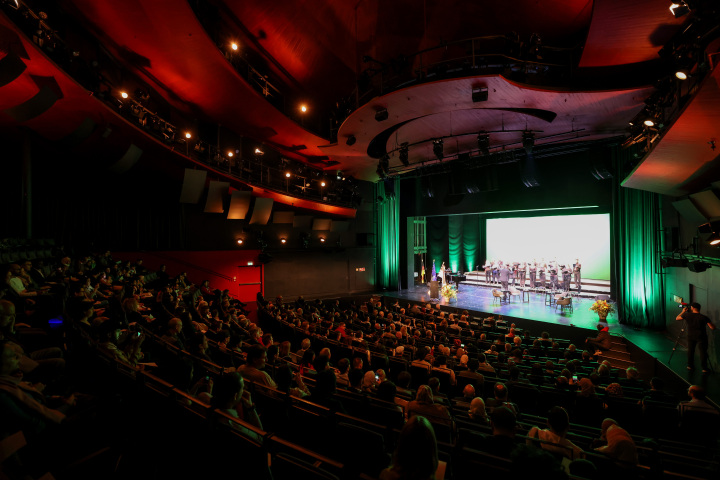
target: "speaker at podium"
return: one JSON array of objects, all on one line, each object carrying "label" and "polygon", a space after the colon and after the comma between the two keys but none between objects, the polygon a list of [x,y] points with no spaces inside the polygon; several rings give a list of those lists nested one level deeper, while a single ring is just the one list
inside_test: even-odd
[{"label": "speaker at podium", "polygon": [[429,286],[430,284],[430,297],[433,298],[439,298],[439,282],[437,281],[430,281]]}]

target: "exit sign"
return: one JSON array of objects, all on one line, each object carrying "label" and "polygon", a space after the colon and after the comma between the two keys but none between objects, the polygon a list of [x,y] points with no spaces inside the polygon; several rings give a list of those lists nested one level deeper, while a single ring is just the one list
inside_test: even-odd
[{"label": "exit sign", "polygon": [[356,267],[356,272],[363,272],[365,271],[365,267],[358,267],[357,269]]}]

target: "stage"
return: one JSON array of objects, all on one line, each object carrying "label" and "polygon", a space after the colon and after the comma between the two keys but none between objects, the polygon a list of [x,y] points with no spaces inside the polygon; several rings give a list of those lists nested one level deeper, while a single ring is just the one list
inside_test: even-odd
[{"label": "stage", "polygon": [[[432,301],[429,295],[429,288],[424,285],[418,285],[406,290],[394,292],[381,292],[386,297],[397,298],[403,307],[403,301],[413,302],[432,303],[443,309],[467,309],[472,315],[484,317],[490,315],[501,316],[523,328],[529,329],[535,337],[542,331],[562,332],[562,337],[576,341],[579,348],[584,337],[595,336],[598,315],[589,309],[594,302],[594,298],[572,297],[573,311],[560,311],[560,307],[546,305],[545,293],[526,292],[524,302],[522,296],[512,298],[509,302],[498,303],[492,295],[493,287],[476,286],[460,283],[457,300],[449,303],[444,299]],[[676,338],[670,337],[667,331],[646,330],[621,324],[618,320],[617,313],[611,313],[607,319],[611,335],[623,337],[629,345],[631,353],[642,378],[647,380],[656,375],[662,376],[668,383],[668,389],[684,400],[688,384],[704,385],[710,398],[717,406],[720,402],[720,367],[713,360],[713,346],[710,347],[711,366],[715,372],[703,375],[699,369],[691,372],[686,369],[686,353],[684,338],[673,354]]]}]

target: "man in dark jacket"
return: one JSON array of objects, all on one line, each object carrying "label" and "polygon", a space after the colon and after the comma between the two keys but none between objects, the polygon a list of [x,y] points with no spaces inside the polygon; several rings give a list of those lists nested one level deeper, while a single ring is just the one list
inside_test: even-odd
[{"label": "man in dark jacket", "polygon": [[596,354],[601,352],[597,351],[605,351],[610,350],[611,346],[611,342],[609,332],[609,325],[601,323],[597,325],[598,334],[595,338],[587,337],[586,342],[587,344],[596,350]]}]

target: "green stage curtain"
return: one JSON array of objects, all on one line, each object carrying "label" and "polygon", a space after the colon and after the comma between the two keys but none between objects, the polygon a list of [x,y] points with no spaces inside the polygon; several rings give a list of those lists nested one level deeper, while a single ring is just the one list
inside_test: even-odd
[{"label": "green stage curtain", "polygon": [[460,269],[465,272],[474,271],[476,266],[480,263],[479,257],[480,231],[480,219],[478,215],[464,215],[463,218],[463,267]]},{"label": "green stage curtain", "polygon": [[400,235],[399,224],[399,200],[396,195],[399,195],[399,182],[397,178],[384,181],[392,185],[386,185],[382,182],[375,183],[376,198],[383,197],[382,201],[376,201],[378,228],[377,236],[378,240],[378,285],[383,288],[399,290],[399,239]]},{"label": "green stage curtain", "polygon": [[[427,227],[426,234],[428,253],[428,265],[432,265],[433,259],[436,263],[436,268],[439,273],[442,262],[447,260],[449,255],[448,249],[449,227],[449,217],[445,216],[439,216],[435,217],[426,217]],[[446,267],[449,265],[446,262]]]},{"label": "green stage curtain", "polygon": [[463,216],[456,215],[448,217],[448,237],[449,259],[449,263],[448,267],[454,272],[458,271],[462,264],[463,246]]},{"label": "green stage curtain", "polygon": [[656,243],[661,227],[659,194],[622,187],[618,187],[614,204],[614,226],[616,238],[615,273],[618,296],[618,312],[621,323],[644,328],[665,328],[665,314],[663,298],[664,286],[659,264],[660,258],[658,253],[661,246]]}]

